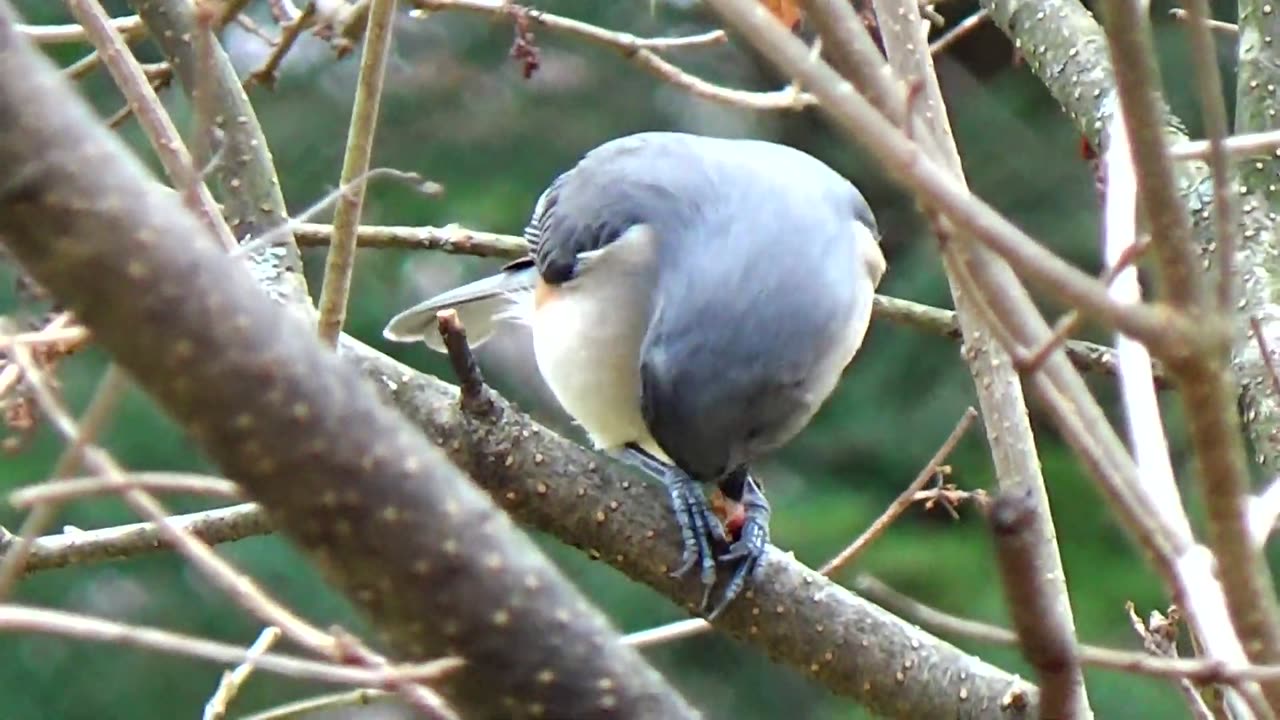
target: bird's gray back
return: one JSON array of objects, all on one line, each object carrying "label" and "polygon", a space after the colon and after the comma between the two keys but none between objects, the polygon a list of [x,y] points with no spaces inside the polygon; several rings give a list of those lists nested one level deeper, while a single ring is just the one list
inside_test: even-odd
[{"label": "bird's gray back", "polygon": [[764,141],[725,139],[670,132],[644,132],[606,142],[585,155],[573,168],[560,176],[543,192],[525,234],[534,245],[533,255],[541,276],[551,284],[571,280],[581,254],[605,248],[633,225],[650,224],[662,238],[685,234],[723,209],[726,198],[746,203],[758,202],[749,189],[787,193],[793,203],[865,204],[853,187],[820,161],[792,148]]},{"label": "bird's gray back", "polygon": [[833,356],[847,345],[851,326],[870,306],[874,290],[864,264],[853,222],[862,220],[875,233],[875,221],[857,189],[827,166],[807,155],[780,145],[751,141],[723,141],[706,144],[701,188],[674,182],[698,201],[679,226],[662,235],[659,283],[655,289],[653,317],[642,349],[641,368],[644,415],[656,440],[679,465],[700,479],[713,480],[786,442],[808,422],[827,394]]}]

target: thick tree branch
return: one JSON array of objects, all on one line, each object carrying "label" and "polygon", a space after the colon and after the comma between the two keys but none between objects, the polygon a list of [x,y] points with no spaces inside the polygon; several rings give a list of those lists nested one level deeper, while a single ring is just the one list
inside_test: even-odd
[{"label": "thick tree branch", "polygon": [[[700,601],[702,590],[696,579],[674,580],[667,573],[680,563],[679,532],[670,514],[665,489],[562,438],[497,400],[492,415],[482,422],[461,410],[457,388],[404,366],[344,335],[339,352],[360,367],[390,401],[420,427],[521,523],[556,536],[691,609]],[[999,670],[905,624],[775,548],[770,550],[750,592],[715,621],[715,627],[768,653],[773,659],[803,670],[832,691],[855,698],[872,710],[893,718],[1033,718],[1036,690]]]},{"label": "thick tree branch", "polygon": [[[1271,475],[1280,474],[1280,393],[1276,389],[1270,360],[1264,356],[1255,330],[1260,329],[1267,347],[1280,349],[1280,282],[1275,271],[1280,265],[1279,227],[1276,219],[1280,209],[1280,192],[1275,181],[1280,162],[1269,147],[1257,151],[1236,166],[1238,189],[1246,191],[1240,198],[1243,222],[1235,248],[1237,321],[1231,362],[1243,390],[1244,413],[1257,457]],[[1273,41],[1280,28],[1275,6],[1262,0],[1240,0],[1239,11],[1238,64],[1234,129],[1238,134],[1280,130],[1280,102],[1275,89],[1280,80],[1280,57]]]},{"label": "thick tree branch", "polygon": [[15,31],[15,15],[7,3],[0,3],[0,164],[10,172],[0,187],[0,236],[24,268],[79,315],[122,367],[189,431],[216,462],[272,513],[273,520],[315,559],[330,579],[367,612],[399,655],[416,658],[456,654],[468,662],[444,691],[461,712],[479,717],[520,716],[539,706],[547,715],[585,718],[627,716],[698,717],[636,652],[623,647],[611,626],[488,498],[402,418],[379,402],[368,386],[315,338],[309,323],[268,301],[251,273],[208,242],[190,242],[207,231],[171,193],[160,192],[120,141],[104,128],[43,57]]}]

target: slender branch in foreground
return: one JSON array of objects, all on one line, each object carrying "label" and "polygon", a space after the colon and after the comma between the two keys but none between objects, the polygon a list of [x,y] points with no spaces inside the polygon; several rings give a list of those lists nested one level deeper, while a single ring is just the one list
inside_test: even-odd
[{"label": "slender branch in foreground", "polygon": [[[1027,497],[1027,531],[1037,542],[1027,545],[1027,561],[1035,566],[1039,590],[1046,601],[1040,609],[1053,617],[1044,620],[1074,639],[1074,619],[1044,478],[1022,386],[1010,344],[1002,345],[999,335],[1004,326],[985,306],[994,301],[1017,309],[1043,324],[1030,298],[1010,267],[997,255],[965,233],[948,231],[951,219],[939,216],[926,207],[937,236],[964,338],[965,355],[983,415],[986,434],[1000,489]],[[893,74],[914,88],[905,95],[905,117],[900,124],[920,144],[919,151],[931,158],[960,186],[967,190],[967,182],[931,54],[927,50],[927,29],[915,0],[875,0],[874,5],[882,43]],[[1093,720],[1079,666],[1063,666],[1058,673],[1042,677],[1053,697],[1043,698],[1042,717],[1055,717],[1066,708],[1079,720]],[[827,20],[826,25],[852,24],[852,33],[858,36],[849,52],[879,62],[878,55],[866,52],[868,35],[847,5],[810,0],[809,6]],[[847,73],[856,88],[882,84],[865,76],[884,70],[876,65]],[[883,101],[895,93],[888,89],[873,93]],[[849,64],[857,64],[861,58],[854,56]]]},{"label": "slender branch in foreground", "polygon": [[317,711],[358,706],[368,706],[388,697],[390,693],[369,688],[361,688],[354,690],[347,690],[310,697],[286,703],[241,717],[240,720],[295,720]]},{"label": "slender branch in foreground", "polygon": [[[1236,159],[1252,156],[1273,156],[1280,145],[1280,129],[1259,132],[1240,134],[1225,138],[1222,144],[1223,149],[1229,158]],[[1170,154],[1176,160],[1203,160],[1208,158],[1211,150],[1211,143],[1207,140],[1186,140],[1170,146]]]},{"label": "slender branch in foreground", "polygon": [[123,487],[139,487],[152,491],[200,495],[228,499],[244,499],[242,489],[235,483],[225,479],[196,474],[168,472],[134,472],[127,475],[123,486],[105,478],[96,477],[82,478],[54,479],[13,491],[9,497],[10,504],[20,509],[51,502],[66,502],[96,496],[118,494]]},{"label": "slender branch in foreground", "polygon": [[[1138,652],[1082,644],[1077,647],[1079,660],[1085,665],[1105,669],[1167,679],[1188,679],[1199,683],[1235,685],[1245,681],[1259,681],[1280,678],[1280,665],[1265,666],[1228,662],[1206,658],[1164,658]],[[861,575],[853,582],[856,592],[904,618],[940,635],[948,635],[1000,646],[1017,647],[1020,642],[1018,633],[1006,628],[944,612],[903,594],[870,575]]]},{"label": "slender branch in foreground", "polygon": [[[216,37],[207,37],[208,61],[202,61],[195,41],[200,33],[212,34],[212,29],[197,20],[195,4],[186,0],[129,0],[180,80],[185,93],[198,106],[217,108],[213,124],[222,135],[221,161],[210,168],[210,177],[221,186],[227,221],[238,240],[266,235],[287,221],[287,210],[278,178],[270,156],[269,145],[232,63]],[[250,259],[262,285],[272,298],[287,305],[291,310],[309,318],[314,313],[302,268],[301,256],[291,236],[286,233],[272,247],[253,253]],[[209,97],[193,98],[197,88]]]},{"label": "slender branch in foreground", "polygon": [[928,45],[931,55],[937,55],[946,51],[950,46],[981,25],[989,19],[989,11],[983,7],[975,12]]},{"label": "slender branch in foreground", "polygon": [[[1239,32],[1239,27],[1232,23],[1211,19],[1203,19],[1202,22],[1211,30],[1228,35],[1237,35]],[[1186,10],[1181,8],[1174,8],[1169,10],[1169,15],[1173,18],[1180,21],[1189,23],[1193,21],[1193,15]]]},{"label": "slender branch in foreground", "polygon": [[587,23],[531,9],[503,0],[410,0],[420,10],[429,12],[459,10],[496,17],[524,15],[541,26],[575,36],[613,50],[656,77],[704,99],[752,110],[801,110],[816,102],[811,95],[797,90],[794,86],[771,92],[752,92],[723,87],[686,72],[660,56],[656,51],[722,41],[724,34],[706,33],[688,38],[667,38],[645,39],[626,33],[615,32]]},{"label": "slender branch in foreground", "polygon": [[[249,650],[237,645],[202,639],[154,628],[129,625],[67,612],[0,603],[0,632],[20,632],[54,634],[82,640],[204,659],[223,664],[242,663],[249,657]],[[266,651],[255,658],[256,667],[262,670],[304,680],[336,684],[384,687],[398,679],[418,682],[434,680],[459,668],[463,662],[455,658],[446,658],[416,665],[400,666],[390,670],[374,670],[333,663],[310,660]]]},{"label": "slender branch in foreground", "polygon": [[192,156],[168,113],[164,108],[137,60],[129,49],[124,38],[115,29],[98,0],[66,0],[73,14],[83,27],[139,122],[175,188],[185,193],[193,211],[199,215],[222,245],[229,250],[238,244],[199,171],[194,165]]},{"label": "slender branch in foreground", "polygon": [[[85,27],[80,24],[52,25],[25,25],[21,24],[17,26],[18,32],[39,44],[60,44],[83,43],[88,41],[88,34]],[[146,34],[146,28],[140,18],[135,15],[110,19],[111,26],[119,33],[131,40],[136,39]]]},{"label": "slender branch in foreground", "polygon": [[[372,0],[368,21],[339,185],[346,187],[367,174],[369,170],[392,35],[392,26],[395,16],[396,0]],[[353,275],[356,250],[356,229],[359,224],[366,192],[366,183],[359,183],[345,191],[338,201],[334,218],[334,231],[326,260],[323,284],[319,301],[319,335],[326,344],[335,345],[344,325]]]},{"label": "slender branch in foreground", "polygon": [[1060,621],[1062,615],[1056,610],[1060,598],[1045,582],[1040,549],[1041,539],[1036,533],[1038,504],[1031,489],[1015,487],[1004,488],[994,501],[989,516],[1006,597],[1006,605],[1012,616],[1023,654],[1035,670],[1040,681],[1042,717],[1069,720],[1093,717],[1084,690],[1073,627]]},{"label": "slender branch in foreground", "polygon": [[[1165,292],[1174,306],[1196,314],[1201,328],[1194,352],[1170,368],[1179,381],[1181,399],[1189,427],[1202,499],[1206,508],[1209,544],[1214,552],[1232,620],[1250,659],[1259,663],[1280,663],[1280,614],[1268,565],[1253,544],[1247,521],[1249,475],[1237,404],[1239,391],[1227,365],[1231,337],[1218,304],[1208,302],[1199,270],[1193,261],[1189,218],[1177,188],[1164,136],[1165,112],[1159,93],[1161,83],[1147,14],[1140,3],[1105,2],[1107,35],[1116,71],[1116,83],[1132,144],[1135,170],[1161,271]],[[1261,687],[1271,707],[1280,707],[1280,683],[1268,682]],[[1219,172],[1225,173],[1225,163],[1219,152]],[[1215,208],[1220,215],[1229,209]]]},{"label": "slender branch in foreground", "polygon": [[1216,47],[1210,26],[1211,10],[1208,0],[1186,0],[1189,16],[1189,35],[1193,58],[1192,69],[1209,145],[1208,161],[1213,178],[1213,229],[1218,265],[1217,301],[1221,312],[1228,313],[1233,310],[1235,293],[1235,238],[1238,222],[1232,185],[1234,175],[1229,168],[1224,142],[1229,132],[1222,82],[1218,68]]},{"label": "slender branch in foreground", "polygon": [[[30,549],[22,570],[27,573],[128,558],[151,553],[173,551],[165,539],[158,524],[149,521],[91,530],[80,530],[32,538]],[[236,541],[273,532],[273,525],[257,503],[245,503],[201,512],[169,516],[168,523],[210,545]],[[0,528],[0,557],[9,555],[18,538]]]},{"label": "slender branch in foreground", "polygon": [[[271,301],[254,273],[210,243],[187,241],[206,231],[173,194],[160,191],[120,139],[97,123],[93,112],[37,50],[13,31],[13,11],[0,1],[0,164],[12,173],[0,194],[0,237],[27,271],[86,323],[100,343],[221,468],[272,513],[273,520],[371,620],[397,654],[411,658],[455,654],[468,664],[442,684],[441,692],[465,717],[510,714],[503,700],[540,705],[548,716],[593,718],[627,716],[694,718],[699,716],[639,653],[618,643],[619,636],[606,619],[469,479],[400,414],[385,405],[351,366],[323,345],[303,318]],[[556,682],[540,682],[549,669]]]},{"label": "slender branch in foreground", "polygon": [[273,626],[267,626],[249,648],[243,661],[232,670],[224,672],[213,694],[206,703],[203,714],[203,720],[221,720],[225,717],[230,703],[238,693],[241,687],[246,683],[256,666],[258,659],[276,643],[281,635],[280,628]]}]

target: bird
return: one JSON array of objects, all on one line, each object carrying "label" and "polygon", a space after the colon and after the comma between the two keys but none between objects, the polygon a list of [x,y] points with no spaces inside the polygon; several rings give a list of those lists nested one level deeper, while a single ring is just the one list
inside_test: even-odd
[{"label": "bird", "polygon": [[[539,195],[524,233],[530,251],[495,274],[429,298],[395,315],[383,329],[386,340],[424,343],[437,352],[445,351],[435,325],[438,312],[455,309],[474,346],[482,345],[502,320],[530,326],[535,363],[552,394],[600,452],[636,467],[665,484],[683,543],[680,565],[670,575],[685,578],[695,567],[704,589],[698,611],[713,621],[743,591],[762,563],[770,540],[771,507],[752,468],[803,430],[827,400],[864,342],[876,290],[887,267],[876,217],[858,188],[826,163],[799,149],[765,140],[665,131],[645,131],[611,139],[586,152]],[[703,491],[716,486],[742,524],[733,540]],[[718,602],[709,604],[722,564],[730,571]]]}]

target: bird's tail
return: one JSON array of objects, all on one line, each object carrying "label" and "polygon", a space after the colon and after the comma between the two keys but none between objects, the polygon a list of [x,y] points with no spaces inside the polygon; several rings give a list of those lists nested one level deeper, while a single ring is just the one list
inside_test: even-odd
[{"label": "bird's tail", "polygon": [[537,269],[531,265],[512,265],[499,274],[484,278],[440,294],[403,311],[390,320],[382,332],[386,339],[398,342],[423,342],[436,352],[444,352],[445,348],[437,330],[436,315],[442,310],[455,309],[465,328],[470,345],[477,347],[490,337],[498,320],[521,316],[523,307],[528,303],[537,278]]}]

